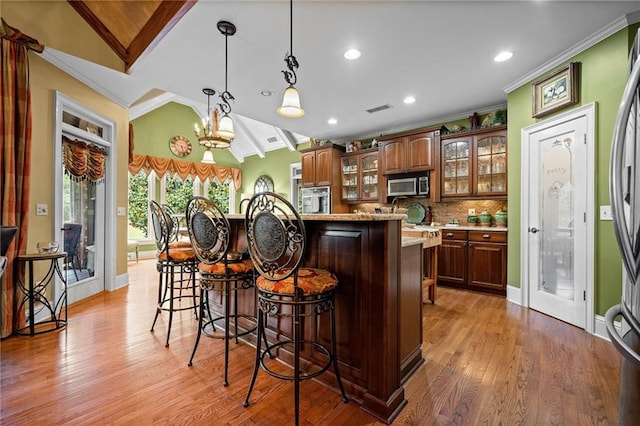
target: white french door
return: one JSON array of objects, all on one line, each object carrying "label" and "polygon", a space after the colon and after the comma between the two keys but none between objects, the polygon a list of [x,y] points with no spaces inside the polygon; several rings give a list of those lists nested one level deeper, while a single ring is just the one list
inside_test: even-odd
[{"label": "white french door", "polygon": [[[68,253],[65,263],[65,269],[67,280],[67,302],[73,303],[103,291],[113,289],[115,276],[114,237],[107,236],[115,233],[115,220],[106,213],[115,210],[113,204],[113,178],[114,162],[110,154],[115,140],[115,123],[97,114],[61,93],[55,92],[56,112],[54,146],[55,175],[54,180],[54,231],[56,240],[61,242],[61,249]],[[98,148],[105,153],[104,177],[96,182],[72,176],[65,167],[63,139],[81,142]],[[57,282],[56,287],[56,295],[62,293],[62,282]]]},{"label": "white french door", "polygon": [[575,114],[549,120],[528,128],[522,140],[524,145],[523,154],[527,164],[526,177],[523,181],[523,203],[527,206],[523,208],[522,237],[525,248],[523,259],[523,292],[527,291],[529,307],[582,328],[587,328],[588,305],[592,303],[593,272],[590,236],[592,226],[592,189],[590,183],[593,179],[589,158],[590,137],[589,119],[583,111]]}]

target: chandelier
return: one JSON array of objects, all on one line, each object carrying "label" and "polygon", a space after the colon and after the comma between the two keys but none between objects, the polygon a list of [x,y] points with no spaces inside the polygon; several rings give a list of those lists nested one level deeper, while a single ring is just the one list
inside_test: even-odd
[{"label": "chandelier", "polygon": [[283,101],[281,106],[277,108],[277,112],[282,116],[289,118],[298,118],[304,116],[305,112],[301,107],[299,93],[294,86],[297,82],[296,70],[298,69],[299,65],[297,60],[293,53],[293,9],[292,0],[290,0],[290,50],[286,55],[284,59],[288,69],[281,71],[284,75],[285,80],[289,85],[286,89],[283,97]]},{"label": "chandelier", "polygon": [[[221,102],[219,103],[217,108],[211,108],[210,98],[216,93],[214,89],[204,88],[203,92],[207,97],[207,118],[203,120],[201,130],[197,123],[195,126],[195,133],[199,144],[206,148],[202,161],[204,163],[215,164],[211,148],[228,148],[235,137],[233,126],[233,122],[230,116],[231,108],[230,102],[235,99],[231,93],[227,90],[228,70],[228,36],[233,36],[236,32],[236,28],[233,23],[226,21],[220,21],[216,24],[218,29],[225,37],[225,89],[220,95]],[[218,122],[218,107],[223,115]]]}]

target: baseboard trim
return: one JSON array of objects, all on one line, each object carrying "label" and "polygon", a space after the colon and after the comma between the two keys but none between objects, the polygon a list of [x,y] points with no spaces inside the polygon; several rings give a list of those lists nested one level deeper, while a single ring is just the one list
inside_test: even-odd
[{"label": "baseboard trim", "polygon": [[129,278],[128,273],[124,273],[126,274],[121,274],[116,277],[115,288],[111,289],[111,291],[114,291],[123,287],[127,286],[129,283]]},{"label": "baseboard trim", "polygon": [[[595,335],[605,340],[610,341],[610,339],[606,329],[605,317],[600,315],[595,315],[594,322],[595,327],[594,328],[594,335]],[[614,324],[616,331],[619,335],[623,335],[623,329],[622,325],[620,321],[615,321]]]},{"label": "baseboard trim", "polygon": [[507,286],[507,300],[518,305],[522,305],[521,300],[522,302],[521,295],[521,288],[508,285]]}]

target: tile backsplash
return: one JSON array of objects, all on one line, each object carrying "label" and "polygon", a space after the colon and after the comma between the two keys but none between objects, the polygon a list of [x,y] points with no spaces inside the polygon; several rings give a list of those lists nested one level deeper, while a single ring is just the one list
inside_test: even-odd
[{"label": "tile backsplash", "polygon": [[[433,221],[445,224],[453,219],[457,220],[462,226],[467,224],[468,209],[474,208],[477,216],[484,210],[492,214],[492,225],[495,225],[495,213],[500,210],[507,211],[507,200],[493,200],[487,199],[469,200],[449,202],[433,202],[427,198],[415,198],[399,199],[399,207],[406,207],[414,203],[419,203],[426,209],[430,205],[432,209]],[[352,212],[357,210],[364,211],[372,211],[377,207],[389,207],[391,204],[377,204],[367,203],[352,206]]]}]

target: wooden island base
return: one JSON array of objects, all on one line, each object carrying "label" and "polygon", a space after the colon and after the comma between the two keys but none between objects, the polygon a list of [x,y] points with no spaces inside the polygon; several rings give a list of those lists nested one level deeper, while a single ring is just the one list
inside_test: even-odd
[{"label": "wooden island base", "polygon": [[[337,214],[333,215],[303,215],[307,234],[308,243],[304,266],[324,268],[336,274],[340,283],[336,294],[337,352],[342,380],[351,401],[360,404],[362,409],[385,423],[391,423],[406,404],[403,384],[424,361],[421,350],[422,338],[422,238],[401,238],[401,222],[405,215],[390,214],[382,215]],[[305,339],[328,344],[330,333],[328,316],[323,316],[318,320],[314,317],[307,318],[304,327]],[[279,335],[290,335],[291,325],[289,319],[269,317],[267,335],[270,340],[277,341]],[[244,236],[244,215],[228,215],[237,239],[236,250],[242,250],[246,244]],[[307,346],[302,349],[305,362],[322,365],[326,362],[326,356]],[[247,291],[238,294],[242,313],[255,314],[254,298]],[[337,392],[335,376],[330,371],[316,379]],[[290,364],[291,354],[281,349],[277,356]],[[214,295],[212,308],[220,308],[221,297]]]}]

